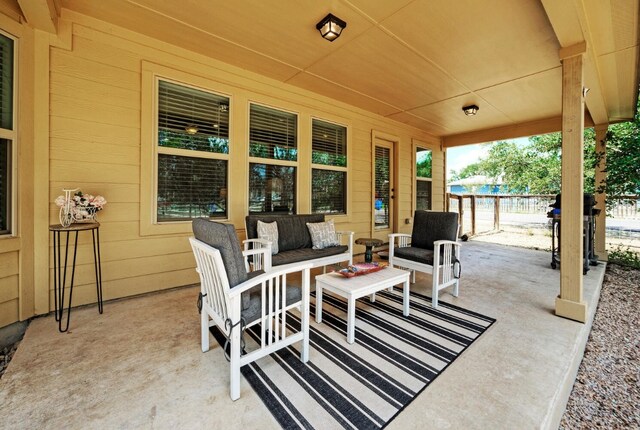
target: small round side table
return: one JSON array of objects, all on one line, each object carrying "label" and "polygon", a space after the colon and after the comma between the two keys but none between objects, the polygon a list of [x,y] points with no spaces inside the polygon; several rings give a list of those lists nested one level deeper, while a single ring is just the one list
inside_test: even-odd
[{"label": "small round side table", "polygon": [[356,245],[357,244],[366,246],[365,257],[365,263],[371,263],[373,259],[373,253],[372,251],[373,247],[382,245],[383,241],[379,239],[373,238],[359,238],[355,240]]},{"label": "small round side table", "polygon": [[[58,323],[60,332],[66,332],[69,327],[71,308],[71,302],[75,277],[75,271],[78,240],[78,232],[83,231],[91,231],[92,236],[94,260],[94,266],[96,281],[96,288],[99,314],[103,314],[102,279],[100,255],[99,222],[92,222],[90,223],[75,223],[65,228],[59,224],[50,226],[49,229],[53,234],[53,255],[55,319]],[[67,273],[69,246],[69,237],[70,233],[75,233],[73,248],[73,259],[71,263],[71,271],[66,326],[63,330],[63,316],[65,296],[65,287],[67,283]],[[62,254],[61,250],[62,240],[61,233],[65,233],[64,263],[62,260]]]}]

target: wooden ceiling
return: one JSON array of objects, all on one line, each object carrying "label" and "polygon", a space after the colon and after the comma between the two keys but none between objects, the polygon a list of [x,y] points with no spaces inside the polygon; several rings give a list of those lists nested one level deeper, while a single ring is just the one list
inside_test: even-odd
[{"label": "wooden ceiling", "polygon": [[[591,89],[586,101],[590,115],[597,124],[630,119],[634,116],[638,91],[639,23],[639,2],[635,0],[333,0],[224,1],[220,0],[117,0],[101,1],[73,0],[54,0],[21,0],[20,4],[33,1],[44,2],[58,13],[67,8],[258,73],[273,79],[309,90],[420,128],[437,136],[453,137],[480,131],[557,118],[561,115],[561,65],[558,55],[559,48],[587,42],[585,85]],[[331,43],[321,38],[314,25],[330,11],[348,23],[341,37]],[[468,104],[476,104],[481,108],[475,117],[466,117],[460,108]]]}]

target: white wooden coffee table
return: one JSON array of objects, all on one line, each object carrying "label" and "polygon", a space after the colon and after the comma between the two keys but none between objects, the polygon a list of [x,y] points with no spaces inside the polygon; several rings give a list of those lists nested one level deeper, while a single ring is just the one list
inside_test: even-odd
[{"label": "white wooden coffee table", "polygon": [[327,290],[342,297],[346,298],[348,303],[347,320],[347,341],[350,345],[354,342],[355,332],[355,303],[357,299],[371,294],[371,302],[375,301],[375,293],[384,289],[389,288],[401,283],[403,284],[403,315],[408,316],[410,311],[409,298],[409,276],[411,272],[391,267],[386,268],[376,272],[350,278],[348,278],[336,273],[330,273],[316,276],[316,323],[322,323],[322,304],[323,290]]}]

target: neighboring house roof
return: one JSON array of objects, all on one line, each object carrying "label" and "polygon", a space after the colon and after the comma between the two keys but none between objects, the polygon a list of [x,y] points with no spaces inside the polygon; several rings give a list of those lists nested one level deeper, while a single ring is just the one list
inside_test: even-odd
[{"label": "neighboring house roof", "polygon": [[501,185],[503,185],[502,179],[500,178],[496,181],[483,175],[476,175],[470,177],[454,181],[448,182],[446,186],[453,186],[455,185],[464,186]]}]

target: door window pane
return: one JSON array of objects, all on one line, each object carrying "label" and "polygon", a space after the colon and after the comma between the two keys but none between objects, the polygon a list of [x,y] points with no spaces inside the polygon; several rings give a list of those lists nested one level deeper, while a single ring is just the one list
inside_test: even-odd
[{"label": "door window pane", "polygon": [[390,213],[389,209],[390,199],[390,148],[375,146],[375,192],[374,213],[375,227],[380,228],[388,228],[390,225]]},{"label": "door window pane", "polygon": [[418,180],[416,186],[416,210],[431,210],[431,204],[432,182],[430,181]]}]

